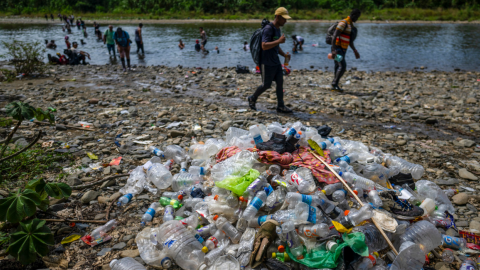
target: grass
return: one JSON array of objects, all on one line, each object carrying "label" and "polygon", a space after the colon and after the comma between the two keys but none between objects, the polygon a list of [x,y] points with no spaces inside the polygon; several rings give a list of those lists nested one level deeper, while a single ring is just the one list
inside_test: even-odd
[{"label": "grass", "polygon": [[[73,158],[71,154],[67,153],[57,153],[50,149],[48,150],[37,145],[20,154],[13,158],[7,160],[0,164],[0,187],[13,189],[18,187],[22,187],[30,180],[51,174],[55,174],[56,180],[60,180],[66,176],[62,171],[62,167],[59,163],[73,165]],[[16,148],[14,149],[7,148],[4,157],[11,155],[21,149]]]},{"label": "grass", "polygon": [[[435,9],[401,8],[403,9],[379,9],[363,13],[360,20],[382,21],[386,20],[395,21],[407,21],[411,20],[426,21],[473,21],[480,20],[480,10],[466,9],[443,9],[441,8]],[[184,19],[202,19],[209,20],[213,19],[234,20],[242,20],[267,18],[271,18],[272,14],[265,12],[244,13],[238,12],[234,14],[228,13],[211,14],[191,11],[169,12],[167,11],[160,14],[116,13],[86,13],[82,14],[76,13],[76,18],[81,17],[85,20],[153,20]],[[291,10],[290,15],[297,20],[338,20],[350,11],[339,12],[323,9],[318,10]],[[43,19],[44,13],[34,13],[30,14],[22,14],[23,17],[37,17]],[[12,13],[0,13],[0,16],[12,16]]]}]

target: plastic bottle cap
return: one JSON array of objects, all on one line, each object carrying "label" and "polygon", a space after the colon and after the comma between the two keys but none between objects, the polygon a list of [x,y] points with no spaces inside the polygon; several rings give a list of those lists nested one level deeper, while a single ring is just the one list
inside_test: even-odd
[{"label": "plastic bottle cap", "polygon": [[358,191],[356,190],[355,190],[352,192],[356,195],[358,195]]},{"label": "plastic bottle cap", "polygon": [[208,251],[208,247],[204,246],[204,248],[203,246],[201,250],[203,251],[201,252],[207,253]]},{"label": "plastic bottle cap", "polygon": [[305,258],[303,257],[305,256],[301,255],[296,258],[299,260],[301,260]]},{"label": "plastic bottle cap", "polygon": [[285,261],[289,261],[290,259],[289,255],[287,254],[289,253],[284,253],[284,259]]},{"label": "plastic bottle cap", "polygon": [[183,195],[178,195],[178,197],[176,197],[180,200],[183,200]]},{"label": "plastic bottle cap", "polygon": [[276,258],[276,256],[277,258],[276,253],[272,253],[272,258]]},{"label": "plastic bottle cap", "polygon": [[217,195],[215,195],[214,198],[214,200],[218,200],[219,196]]},{"label": "plastic bottle cap", "polygon": [[214,222],[215,221],[217,220],[219,216],[217,215],[216,214],[213,218]]},{"label": "plastic bottle cap", "polygon": [[350,210],[345,210],[344,213],[345,217],[346,216],[350,213]]},{"label": "plastic bottle cap", "polygon": [[281,244],[278,248],[278,251],[283,253],[285,251],[285,247],[282,245]]},{"label": "plastic bottle cap", "polygon": [[373,252],[373,254],[377,257],[379,257],[379,253],[377,252]]},{"label": "plastic bottle cap", "polygon": [[323,194],[326,194],[326,191],[325,190],[321,190]]}]

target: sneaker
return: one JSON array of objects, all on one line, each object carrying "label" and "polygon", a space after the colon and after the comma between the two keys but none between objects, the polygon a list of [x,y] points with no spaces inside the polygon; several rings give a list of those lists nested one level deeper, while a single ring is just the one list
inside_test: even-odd
[{"label": "sneaker", "polygon": [[281,106],[283,107],[277,107],[276,110],[278,113],[293,113],[293,111],[287,107],[285,106]]},{"label": "sneaker", "polygon": [[331,86],[332,86],[331,90],[336,91],[343,92],[344,90],[337,85],[332,84]]},{"label": "sneaker", "polygon": [[256,101],[255,101],[253,96],[249,96],[247,99],[250,108],[255,111],[257,110],[256,107]]},{"label": "sneaker", "polygon": [[382,200],[383,204],[382,208],[391,213],[396,217],[400,219],[410,220],[423,215],[425,211],[421,208],[412,204],[406,200],[402,200],[398,198],[395,191],[382,191],[378,193]]}]

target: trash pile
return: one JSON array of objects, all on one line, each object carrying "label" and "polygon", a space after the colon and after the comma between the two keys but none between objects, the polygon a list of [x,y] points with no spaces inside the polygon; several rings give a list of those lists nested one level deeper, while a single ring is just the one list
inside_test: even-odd
[{"label": "trash pile", "polygon": [[[145,227],[135,238],[141,258],[149,265],[165,269],[177,265],[186,270],[221,269],[370,269],[382,270],[429,269],[423,265],[434,256],[446,263],[452,263],[455,256],[476,253],[467,246],[466,239],[446,235],[445,229],[456,228],[453,215],[456,211],[449,198],[459,191],[443,190],[431,181],[421,179],[425,171],[423,167],[359,142],[328,136],[331,130],[328,126],[308,127],[299,122],[283,124],[276,123],[253,125],[247,130],[231,127],[227,131],[223,140],[211,138],[202,143],[193,139],[188,151],[177,145],[170,145],[161,150],[154,146],[148,147],[155,157],[132,171],[126,185],[119,191],[124,194],[117,202],[117,207],[127,207],[131,199],[145,190],[154,194],[161,193],[160,201],[152,203],[139,222]],[[129,257],[110,262],[111,269],[146,269],[140,263]],[[105,231],[96,230],[85,238],[94,245],[108,239],[108,232],[116,223],[111,221],[105,225]],[[460,269],[476,269],[476,260],[466,258]],[[159,227],[148,227],[155,216],[162,216],[163,222]],[[181,164],[181,171],[173,176],[170,171],[174,163]]]}]

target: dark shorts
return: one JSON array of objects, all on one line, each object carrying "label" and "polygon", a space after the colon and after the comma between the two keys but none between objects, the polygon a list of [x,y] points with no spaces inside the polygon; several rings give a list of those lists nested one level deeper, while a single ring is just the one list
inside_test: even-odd
[{"label": "dark shorts", "polygon": [[205,46],[207,42],[207,40],[203,41],[201,43],[202,46]]}]

